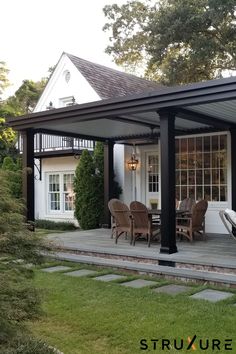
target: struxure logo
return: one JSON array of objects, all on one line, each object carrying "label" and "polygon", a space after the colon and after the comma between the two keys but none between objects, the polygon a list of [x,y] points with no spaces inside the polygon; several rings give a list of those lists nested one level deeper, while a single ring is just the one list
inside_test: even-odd
[{"label": "struxure logo", "polygon": [[140,340],[140,350],[155,350],[170,351],[174,349],[178,351],[184,350],[195,351],[199,352],[200,351],[204,351],[206,354],[206,350],[217,351],[217,352],[221,351],[223,352],[227,350],[233,350],[233,340],[229,338],[221,340],[216,338],[203,338],[199,337],[199,339],[196,334],[192,336],[187,336],[186,338],[170,339],[165,338],[159,339],[146,339],[144,338]]}]

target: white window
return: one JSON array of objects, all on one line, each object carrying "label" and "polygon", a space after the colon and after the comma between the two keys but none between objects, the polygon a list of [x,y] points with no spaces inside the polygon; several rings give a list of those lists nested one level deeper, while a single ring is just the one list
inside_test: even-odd
[{"label": "white window", "polygon": [[75,100],[74,96],[67,96],[69,97],[60,98],[59,101],[59,106],[61,107],[65,107],[74,105],[76,103]]},{"label": "white window", "polygon": [[63,177],[63,193],[64,199],[63,197],[64,209],[66,211],[73,211],[74,209],[74,196],[73,187],[74,175],[72,174],[64,174]]},{"label": "white window", "polygon": [[60,209],[60,175],[58,174],[53,174],[49,175],[49,209],[53,211],[61,210]]},{"label": "white window", "polygon": [[222,135],[201,136],[186,138],[176,138],[176,197],[178,200],[182,200],[187,197],[191,197],[196,200],[203,199],[210,201],[222,202],[227,201],[227,134],[220,134]]},{"label": "white window", "polygon": [[148,192],[158,192],[159,190],[159,162],[158,155],[154,154],[156,155],[149,155],[148,158]]},{"label": "white window", "polygon": [[74,209],[74,193],[73,188],[74,174],[70,172],[63,173],[61,172],[59,173],[48,174],[48,211],[53,213],[58,212],[56,213],[72,212]]}]

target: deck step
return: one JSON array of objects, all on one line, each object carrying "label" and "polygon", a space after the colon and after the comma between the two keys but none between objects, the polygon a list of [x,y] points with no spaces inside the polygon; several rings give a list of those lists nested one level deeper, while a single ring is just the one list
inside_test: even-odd
[{"label": "deck step", "polygon": [[[229,274],[236,275],[236,262],[231,261],[233,260],[225,257],[220,257],[222,258],[211,256],[205,257],[200,255],[197,257],[189,252],[186,253],[180,252],[169,255],[163,254],[157,252],[150,254],[146,252],[141,253],[139,249],[138,251],[131,249],[127,250],[110,248],[104,249],[98,246],[93,246],[92,249],[83,245],[75,246],[65,246],[57,248],[58,252],[70,253],[80,255],[84,255],[111,259],[117,259],[125,261],[137,262],[164,265],[169,265],[173,266],[177,268],[184,268],[204,271],[211,272],[224,273]],[[137,251],[132,253],[131,251]]]},{"label": "deck step", "polygon": [[134,272],[160,276],[180,280],[191,281],[195,281],[205,283],[210,283],[214,285],[219,285],[231,287],[236,287],[236,275],[223,273],[219,273],[206,271],[189,269],[185,268],[179,268],[154,264],[122,260],[122,259],[105,258],[87,255],[83,255],[63,252],[57,252],[52,255],[52,257],[61,260],[69,261],[100,266],[107,267],[117,268]]}]

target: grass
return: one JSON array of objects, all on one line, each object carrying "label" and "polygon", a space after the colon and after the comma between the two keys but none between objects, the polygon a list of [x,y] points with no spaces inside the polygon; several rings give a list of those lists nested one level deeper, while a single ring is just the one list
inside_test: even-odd
[{"label": "grass", "polygon": [[[229,300],[222,301],[216,304],[188,298],[189,294],[197,292],[205,287],[196,285],[188,293],[175,296],[153,293],[151,288],[135,289],[123,287],[116,283],[105,283],[93,280],[91,277],[77,278],[66,276],[61,273],[48,274],[36,270],[35,285],[43,290],[44,298],[43,306],[44,314],[41,321],[29,324],[34,333],[62,351],[66,354],[119,354],[133,354],[145,352],[166,353],[192,353],[191,349],[178,351],[173,348],[169,350],[154,350],[150,347],[146,350],[140,350],[140,341],[143,337],[148,340],[148,345],[152,346],[150,340],[166,338],[170,340],[191,337],[196,334],[198,338],[216,338],[222,340],[235,337],[236,319],[236,308],[231,305],[236,299],[236,290],[229,290],[235,292],[235,296]],[[66,263],[59,264],[69,264],[75,269],[83,268],[98,269],[90,266]],[[115,272],[110,269],[99,269],[100,274]],[[165,280],[156,279],[159,286],[168,282]],[[207,353],[221,353],[225,351],[208,350]],[[138,277],[124,273],[130,280]],[[234,352],[236,352],[236,343],[233,343]]]}]

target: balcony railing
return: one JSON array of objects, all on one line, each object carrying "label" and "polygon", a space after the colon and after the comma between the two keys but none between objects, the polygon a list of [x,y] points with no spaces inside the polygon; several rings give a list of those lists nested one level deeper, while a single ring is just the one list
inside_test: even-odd
[{"label": "balcony railing", "polygon": [[[83,139],[67,137],[59,136],[47,135],[49,134],[36,133],[34,139],[34,154],[40,154],[54,152],[72,152],[76,153],[82,150],[86,149],[92,151],[94,150],[95,142],[93,141]],[[23,140],[21,135],[19,135],[17,146],[17,148],[21,153],[23,150]]]}]

